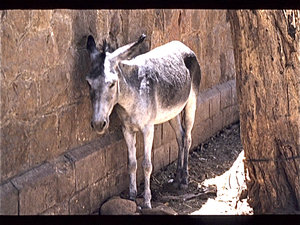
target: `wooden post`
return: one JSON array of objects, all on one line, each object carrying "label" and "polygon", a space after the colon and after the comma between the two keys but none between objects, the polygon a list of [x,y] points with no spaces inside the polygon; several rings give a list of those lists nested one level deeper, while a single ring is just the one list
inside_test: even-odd
[{"label": "wooden post", "polygon": [[228,10],[231,27],[235,58],[237,87],[240,107],[241,135],[245,153],[245,168],[248,173],[247,184],[249,205],[254,208],[254,213],[300,213],[300,42],[300,11],[294,10]]}]

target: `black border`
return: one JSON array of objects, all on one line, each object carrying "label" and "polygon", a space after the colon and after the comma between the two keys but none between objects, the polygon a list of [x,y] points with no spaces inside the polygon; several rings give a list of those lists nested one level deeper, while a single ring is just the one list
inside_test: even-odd
[{"label": "black border", "polygon": [[300,9],[300,1],[298,0],[225,0],[162,0],[22,0],[5,0],[0,2],[0,9],[55,9],[59,8],[70,9],[151,9],[155,8],[158,9],[162,8],[167,9]]},{"label": "black border", "polygon": [[186,225],[195,224],[213,225],[211,224],[232,225],[242,225],[246,224],[257,225],[263,224],[262,225],[270,224],[274,225],[281,224],[299,224],[300,216],[296,215],[265,215],[243,216],[186,216],[188,215],[180,216],[145,216],[142,215],[138,216],[0,216],[0,224],[25,224],[32,225],[36,224],[49,225],[57,225],[61,224],[66,225],[72,225],[77,224],[86,225],[95,224],[100,225],[104,224],[115,225],[125,225],[127,224],[132,225],[136,224],[141,225],[166,225],[182,224]]}]

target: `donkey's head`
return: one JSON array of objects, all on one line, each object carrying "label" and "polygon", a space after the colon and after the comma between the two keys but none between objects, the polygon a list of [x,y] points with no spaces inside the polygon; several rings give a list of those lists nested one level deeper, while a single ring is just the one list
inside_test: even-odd
[{"label": "donkey's head", "polygon": [[93,116],[91,122],[91,126],[95,129],[97,133],[102,134],[106,131],[109,125],[109,117],[113,109],[114,105],[118,102],[118,98],[120,89],[119,82],[119,74],[118,63],[123,60],[129,60],[134,57],[138,54],[137,50],[137,46],[144,40],[146,36],[142,35],[137,42],[132,43],[124,46],[110,53],[110,48],[108,44],[104,40],[102,47],[100,51],[97,50],[94,38],[90,35],[87,41],[87,49],[90,53],[91,63],[92,68],[89,74],[86,79],[90,86],[90,95],[92,103],[93,109]]}]

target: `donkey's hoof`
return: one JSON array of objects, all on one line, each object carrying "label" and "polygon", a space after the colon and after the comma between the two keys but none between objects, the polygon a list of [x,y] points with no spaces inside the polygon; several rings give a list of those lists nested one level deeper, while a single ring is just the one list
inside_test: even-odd
[{"label": "donkey's hoof", "polygon": [[136,195],[134,196],[129,196],[129,200],[134,201],[136,201]]},{"label": "donkey's hoof", "polygon": [[183,190],[187,190],[188,188],[188,184],[185,184],[181,183],[180,185],[180,189]]},{"label": "donkey's hoof", "polygon": [[129,197],[129,200],[135,202],[136,200],[136,198],[133,198]]},{"label": "donkey's hoof", "polygon": [[179,188],[179,184],[180,185],[178,182],[173,182],[172,185],[175,189]]},{"label": "donkey's hoof", "polygon": [[142,205],[142,209],[152,209],[151,204],[150,202],[144,202],[143,207]]},{"label": "donkey's hoof", "polygon": [[137,193],[136,191],[132,190],[130,190],[129,193],[129,200],[134,201],[136,201]]}]

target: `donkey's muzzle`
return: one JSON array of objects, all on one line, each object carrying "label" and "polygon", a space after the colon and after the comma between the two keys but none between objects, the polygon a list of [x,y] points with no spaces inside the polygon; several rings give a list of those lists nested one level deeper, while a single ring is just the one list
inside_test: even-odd
[{"label": "donkey's muzzle", "polygon": [[108,122],[106,120],[100,121],[93,121],[92,119],[91,124],[91,126],[97,133],[102,134],[105,132],[108,127]]}]

